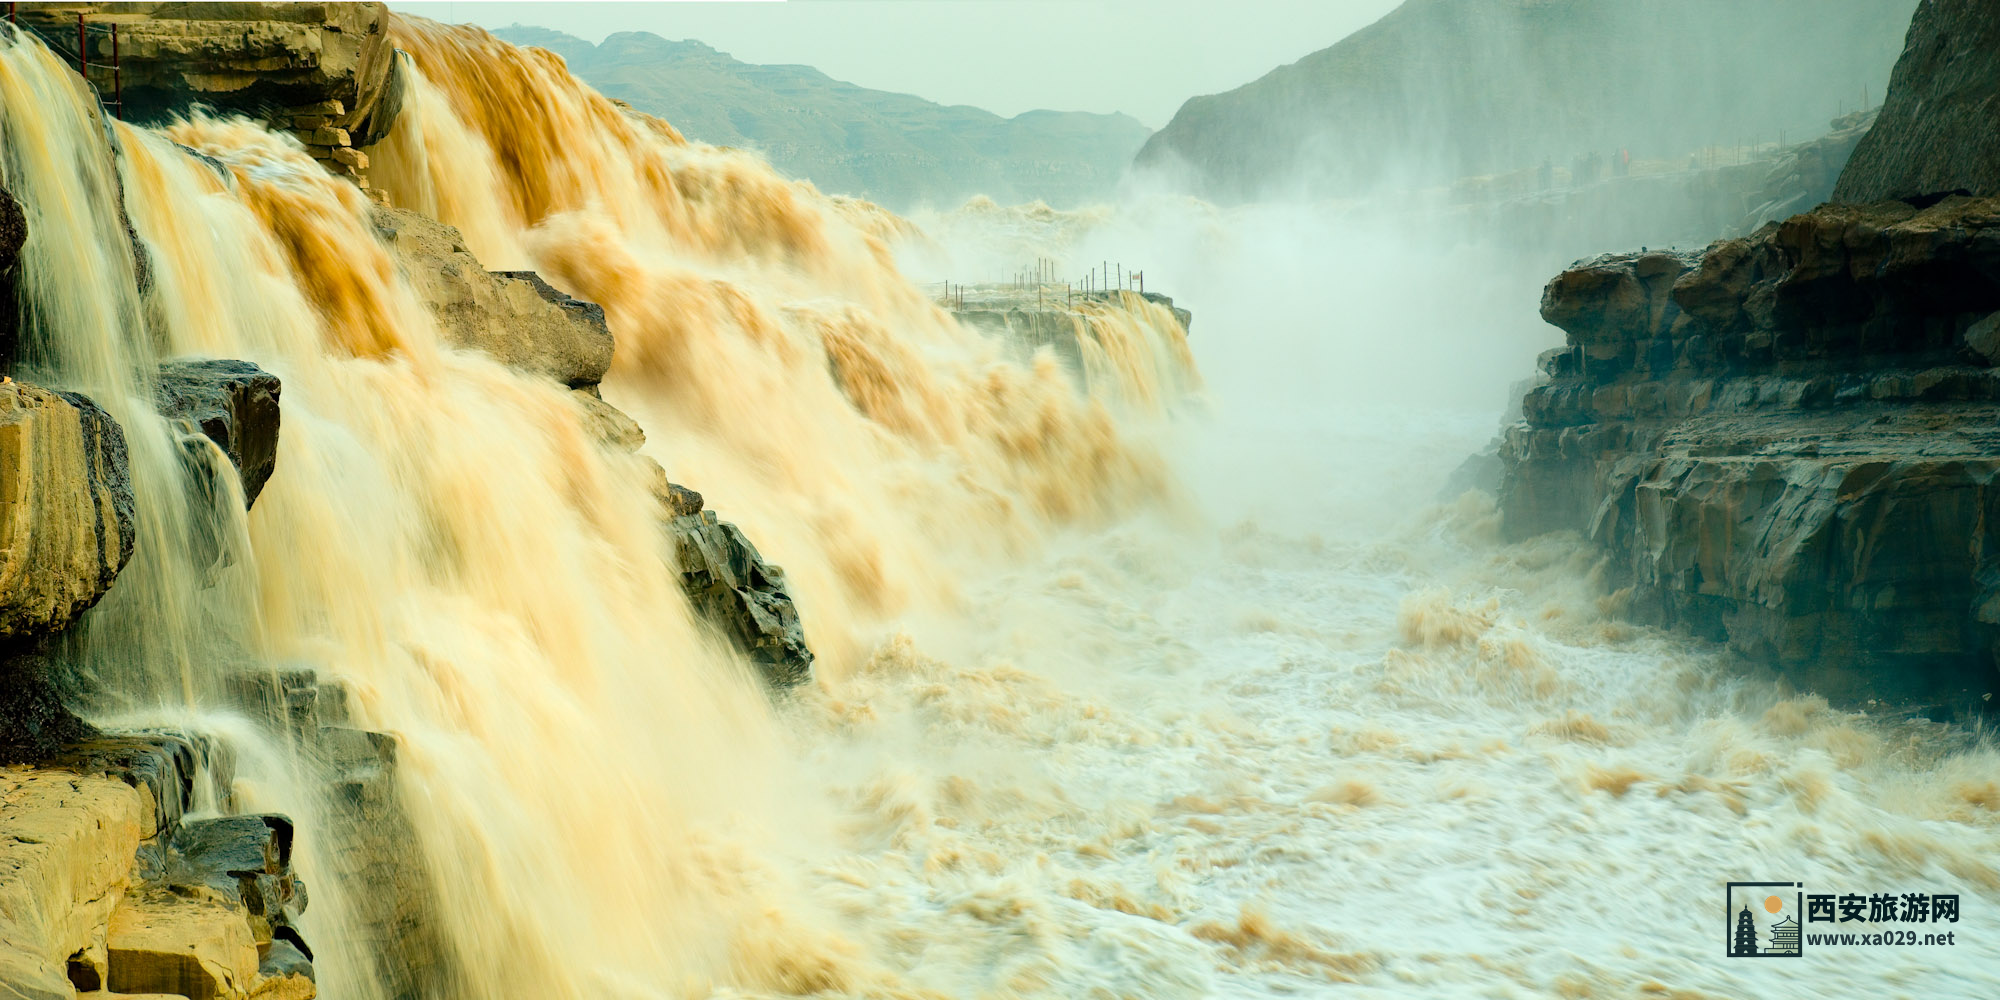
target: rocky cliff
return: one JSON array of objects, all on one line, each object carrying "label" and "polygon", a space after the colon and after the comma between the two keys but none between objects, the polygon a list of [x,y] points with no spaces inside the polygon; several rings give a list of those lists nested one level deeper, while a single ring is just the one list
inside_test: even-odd
[{"label": "rocky cliff", "polygon": [[0,642],[18,643],[66,628],[108,590],[133,551],[135,524],[125,438],[120,426],[89,398],[9,380],[0,385]]},{"label": "rocky cliff", "polygon": [[1612,587],[1623,588],[1634,616],[1706,635],[1829,694],[1976,705],[1995,687],[2000,633],[2000,379],[1993,333],[2000,315],[2000,201],[1955,197],[1921,208],[1901,201],[1865,206],[1828,205],[1698,253],[1614,254],[1579,263],[1547,285],[1541,314],[1565,332],[1568,346],[1543,355],[1548,382],[1530,391],[1499,452],[1506,471],[1499,497],[1507,532],[1515,538],[1560,528],[1579,531],[1605,554]]},{"label": "rocky cliff", "polygon": [[199,107],[248,116],[292,134],[329,169],[365,184],[366,155],[360,149],[384,138],[400,110],[404,90],[394,49],[385,32],[388,9],[383,3],[214,3],[27,3],[14,6],[13,20],[78,68],[112,110],[127,120],[155,125]]},{"label": "rocky cliff", "polygon": [[1192,98],[1138,153],[1138,165],[1186,170],[1195,189],[1212,198],[1247,199],[1262,193],[1348,195],[1386,184],[1421,186],[1523,168],[1548,160],[1567,166],[1577,154],[1629,149],[1635,157],[1681,159],[1704,146],[1736,146],[1816,133],[1828,118],[1881,94],[1912,6],[1909,0],[1836,0],[1811,5],[1770,0],[1731,4],[1604,0],[1409,0],[1381,20],[1332,45],[1227,93]]},{"label": "rocky cliff", "polygon": [[1836,697],[1911,700],[1952,713],[1990,709],[2000,645],[2000,490],[2000,200],[1950,193],[1993,190],[1992,110],[2000,92],[1992,2],[1925,0],[1912,21],[1889,95],[1841,173],[1830,203],[1692,253],[1617,253],[1579,262],[1547,284],[1541,315],[1564,332],[1568,346],[1543,354],[1544,383],[1530,390],[1500,445],[1502,522],[1514,538],[1562,528],[1579,532],[1605,555],[1609,580],[1633,616],[1723,641],[1743,656]]},{"label": "rocky cliff", "polygon": [[1922,0],[1912,20],[1903,52],[1896,64],[1879,121],[1856,150],[1834,193],[1836,201],[1863,202],[1937,194],[1957,190],[1980,196],[2000,195],[2000,87],[2000,3],[1993,0]]},{"label": "rocky cliff", "polygon": [[308,1000],[315,995],[309,949],[294,924],[308,902],[306,888],[291,868],[292,826],[283,816],[254,814],[197,819],[188,816],[197,801],[229,802],[230,761],[213,743],[180,733],[156,732],[81,741],[37,767],[0,767],[0,870],[0,993],[25,1000],[66,1000],[80,996],[144,995],[255,1000]]}]

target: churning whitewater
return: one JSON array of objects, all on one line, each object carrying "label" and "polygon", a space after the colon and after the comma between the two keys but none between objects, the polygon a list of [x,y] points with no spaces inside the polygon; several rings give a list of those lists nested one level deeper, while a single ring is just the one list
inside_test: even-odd
[{"label": "churning whitewater", "polygon": [[[97,684],[96,722],[195,725],[246,748],[237,797],[296,817],[322,995],[341,998],[974,997],[1441,996],[1558,998],[1836,996],[1865,976],[1908,998],[2000,995],[2000,939],[1968,932],[1952,949],[1849,949],[1795,969],[1721,967],[1718,884],[1738,877],[1961,893],[1970,909],[2000,902],[2000,756],[1964,729],[1836,711],[1814,696],[1729,673],[1709,650],[1617,622],[1574,538],[1502,546],[1482,494],[1432,502],[1447,469],[1491,434],[1493,413],[1444,409],[1420,418],[1308,396],[1312,388],[1189,352],[1241,350],[1280,367],[1305,335],[1289,328],[1304,302],[1341,327],[1343,287],[1243,290],[1226,268],[1185,267],[1189,297],[1218,304],[1192,343],[1168,310],[1136,296],[1085,311],[1085,390],[1046,352],[1025,362],[951,318],[898,262],[930,237],[887,211],[782,178],[753,155],[697,144],[577,83],[556,56],[464,28],[396,18],[412,89],[368,176],[392,203],[454,226],[486,269],[528,268],[605,312],[617,349],[602,395],[645,429],[640,457],[601,448],[574,392],[450,344],[388,249],[363,191],[322,171],[294,140],[242,121],[197,117],[154,131],[108,121],[46,48],[12,35],[0,53],[1,180],[27,213],[25,369],[47,384],[89,392],[127,428],[141,525],[132,566],[60,654]],[[217,708],[230,671],[302,662],[347,685],[365,723],[400,740],[398,777],[429,886],[421,969],[391,967],[373,901],[355,893],[317,761]],[[698,489],[786,569],[818,659],[813,686],[773,700],[738,654],[700,627],[677,585],[645,456]],[[189,478],[226,457],[152,412],[156,362],[182,356],[245,358],[284,380],[278,468],[255,507],[192,505]],[[1224,232],[1254,219],[1212,212],[1194,228]]]}]

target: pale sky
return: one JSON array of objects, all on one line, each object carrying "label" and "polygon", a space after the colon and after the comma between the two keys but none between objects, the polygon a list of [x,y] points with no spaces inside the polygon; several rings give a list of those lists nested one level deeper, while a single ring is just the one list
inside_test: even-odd
[{"label": "pale sky", "polygon": [[1401,0],[778,0],[769,3],[674,0],[667,2],[394,2],[391,7],[439,20],[475,23],[492,29],[518,23],[554,28],[596,43],[615,31],[642,30],[673,39],[697,39],[748,63],[802,63],[863,87],[909,93],[944,104],[969,104],[1008,116],[1036,108],[1129,113],[1153,129],[1162,126],[1187,97],[1230,89],[1330,44],[1392,10]]}]

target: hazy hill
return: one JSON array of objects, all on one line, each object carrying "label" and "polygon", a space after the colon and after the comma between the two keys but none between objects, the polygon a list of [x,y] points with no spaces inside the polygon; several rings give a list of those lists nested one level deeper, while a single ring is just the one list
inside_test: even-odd
[{"label": "hazy hill", "polygon": [[1634,157],[1680,157],[1701,146],[1776,140],[1781,129],[1794,141],[1822,132],[1838,110],[1880,100],[1916,0],[1409,0],[1373,25],[1233,91],[1193,98],[1139,152],[1139,164],[1188,170],[1193,188],[1218,198],[1250,198],[1262,193],[1354,194],[1389,180],[1424,183],[1537,165],[1545,158],[1565,167],[1579,154],[1630,149]]},{"label": "hazy hill", "polygon": [[1149,133],[1141,123],[1125,115],[1032,111],[1008,119],[970,106],[944,106],[913,96],[863,88],[830,78],[809,66],[746,64],[697,41],[674,41],[644,32],[617,33],[598,45],[549,29],[515,26],[494,32],[510,43],[541,46],[563,56],[574,73],[605,94],[666,119],[691,138],[717,144],[759,149],[786,174],[811,180],[823,190],[861,195],[899,209],[925,202],[947,206],[979,193],[1006,202],[1038,198],[1061,207],[1107,196]]}]

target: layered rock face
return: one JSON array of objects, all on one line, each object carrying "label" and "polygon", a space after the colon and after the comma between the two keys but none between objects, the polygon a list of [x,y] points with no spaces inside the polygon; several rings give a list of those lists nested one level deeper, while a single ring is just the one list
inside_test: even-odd
[{"label": "layered rock face", "polygon": [[1719,639],[1828,693],[1974,704],[1994,687],[2000,632],[2000,470],[2000,374],[1989,338],[2000,319],[2000,201],[1951,198],[1922,209],[1901,201],[1865,206],[1828,205],[1697,254],[1617,254],[1579,263],[1547,285],[1541,314],[1567,334],[1568,347],[1543,355],[1550,381],[1526,394],[1521,421],[1503,437],[1501,504],[1506,531],[1515,538],[1555,529],[1579,530],[1606,553],[1613,586],[1629,587],[1633,615]]},{"label": "layered rock face", "polygon": [[63,1000],[82,994],[170,995],[191,998],[311,998],[315,993],[308,950],[292,922],[306,905],[305,888],[291,869],[291,823],[280,815],[254,815],[188,820],[199,779],[226,806],[230,764],[206,742],[171,732],[86,740],[36,768],[0,768],[0,793],[8,807],[0,813],[0,988],[8,997]]},{"label": "layered rock face", "polygon": [[636,454],[646,441],[643,429],[628,416],[601,399],[594,387],[574,390],[572,397],[605,448],[632,456],[649,468],[660,505],[662,528],[672,542],[681,585],[696,613],[749,660],[769,687],[782,690],[808,681],[814,655],[806,644],[801,619],[780,567],[767,562],[737,525],[719,520],[700,493],[669,481],[666,472],[649,458]]},{"label": "layered rock face", "polygon": [[713,511],[702,510],[700,495],[673,485],[674,514],[667,524],[675,542],[682,584],[699,613],[727,636],[775,689],[795,686],[809,679],[813,655],[806,645],[796,605],[787,591],[783,570],[765,561],[739,528],[732,523],[719,521]]},{"label": "layered rock face", "polygon": [[[384,137],[400,109],[404,84],[386,31],[387,7],[380,3],[221,3],[21,4],[14,16],[32,29],[57,53],[80,62],[89,81],[128,119],[152,124],[201,106],[247,115],[294,134],[328,169],[360,180],[368,162],[362,148]],[[79,53],[78,19],[85,25]]]},{"label": "layered rock face", "polygon": [[1854,203],[1961,191],[1976,196],[2000,196],[2000,91],[1994,84],[2000,77],[2000,0],[1922,0],[1912,20],[1904,49],[1896,65],[1878,124],[1859,145],[1834,194],[1835,200]]},{"label": "layered rock face", "polygon": [[132,554],[136,524],[124,433],[112,418],[88,398],[13,381],[0,382],[0,643],[17,643],[64,629],[104,594]]}]

